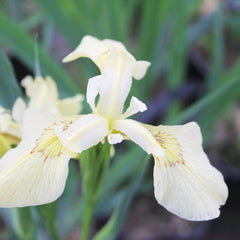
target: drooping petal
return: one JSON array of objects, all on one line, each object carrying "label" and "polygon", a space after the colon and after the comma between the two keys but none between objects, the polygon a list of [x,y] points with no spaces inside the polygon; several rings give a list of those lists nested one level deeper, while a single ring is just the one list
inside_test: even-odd
[{"label": "drooping petal", "polygon": [[82,151],[87,149],[95,145],[104,139],[108,132],[108,121],[100,116],[93,114],[87,114],[89,115],[84,115],[82,116],[74,123],[67,129],[65,129],[61,127],[60,126],[55,128],[56,133],[59,138],[64,146],[68,149],[74,152],[78,152],[81,153]]},{"label": "drooping petal", "polygon": [[87,35],[87,36],[83,37],[78,47],[72,52],[66,56],[63,60],[63,62],[67,62],[72,61],[81,57],[86,57],[91,59],[98,67],[98,68],[102,71],[104,67],[104,60],[109,51],[114,48],[125,49],[125,48],[122,43],[110,39],[100,40],[94,37]]},{"label": "drooping petal", "polygon": [[144,125],[134,120],[128,119],[124,119],[122,120],[118,120],[113,123],[113,129],[115,129],[126,135],[128,138],[137,144],[144,150],[149,154],[154,154],[159,157],[159,158],[164,156],[164,153],[162,147],[160,146],[152,135]]},{"label": "drooping petal", "polygon": [[57,199],[63,192],[68,172],[68,162],[70,158],[76,155],[65,148],[61,143],[55,133],[54,128],[58,125],[63,125],[65,126],[70,123],[66,121],[62,121],[54,122],[57,120],[52,115],[38,110],[27,110],[23,117],[23,139],[17,147],[7,152],[0,160],[0,207],[20,207],[38,205],[51,202]]},{"label": "drooping petal", "polygon": [[228,190],[221,173],[212,166],[202,148],[202,139],[199,126],[196,123],[192,122],[181,126],[163,126],[155,127],[147,126],[159,144],[165,150],[164,165],[159,160],[159,158],[155,157],[154,176],[154,184],[155,196],[158,202],[171,212],[183,218],[190,220],[208,220],[218,217],[220,213],[219,211],[220,205],[224,204],[228,195]]},{"label": "drooping petal", "polygon": [[130,103],[130,105],[126,111],[122,116],[124,118],[126,118],[135,114],[139,112],[143,112],[147,110],[147,106],[141,101],[135,97],[132,97]]},{"label": "drooping petal", "polygon": [[82,106],[83,96],[80,94],[78,94],[73,97],[71,97],[60,100],[57,101],[57,108],[59,113],[64,116],[69,116],[79,114],[82,110]]}]

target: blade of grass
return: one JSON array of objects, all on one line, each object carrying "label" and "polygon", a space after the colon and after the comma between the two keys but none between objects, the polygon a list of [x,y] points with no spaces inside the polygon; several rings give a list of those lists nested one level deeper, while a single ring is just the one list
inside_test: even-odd
[{"label": "blade of grass", "polygon": [[213,28],[213,36],[212,57],[212,62],[210,71],[208,75],[207,81],[208,89],[214,89],[215,86],[218,85],[220,77],[222,76],[224,68],[224,57],[225,59],[224,52],[224,20],[225,22],[224,17],[222,5],[220,5],[217,10],[215,16]]},{"label": "blade of grass", "polygon": [[[11,48],[16,55],[28,66],[34,71],[34,40],[20,28],[8,17],[0,9],[0,40],[10,48]],[[69,76],[52,58],[43,48],[39,46],[39,58],[43,74],[50,75],[54,78],[57,83],[59,87],[60,93],[63,97],[70,94],[76,93],[80,90]]]},{"label": "blade of grass", "polygon": [[18,97],[22,95],[21,90],[18,84],[11,64],[4,52],[0,49],[0,105],[8,109],[12,109],[11,108],[17,97]]},{"label": "blade of grass", "polygon": [[170,124],[179,124],[194,119],[199,123],[202,129],[203,135],[210,133],[213,125],[219,118],[223,114],[227,107],[233,103],[240,95],[240,61],[238,61],[230,70],[226,72],[222,79],[222,85],[216,88],[215,90],[208,94],[192,106],[190,107],[179,115],[178,118],[174,119]]},{"label": "blade of grass", "polygon": [[[69,41],[70,42],[72,46],[76,47],[78,44],[81,38],[84,34],[84,32],[90,31],[91,27],[89,25],[88,18],[85,17],[85,9],[78,6],[75,1],[72,0],[66,1],[50,0],[52,1],[44,0],[36,0],[36,1],[41,8],[45,11],[48,16],[60,30]],[[83,6],[82,4],[79,6]]]}]

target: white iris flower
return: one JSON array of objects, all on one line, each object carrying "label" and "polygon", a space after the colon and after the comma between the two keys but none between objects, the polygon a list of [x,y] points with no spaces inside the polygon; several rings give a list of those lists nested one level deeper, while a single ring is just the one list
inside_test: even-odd
[{"label": "white iris flower", "polygon": [[75,116],[66,118],[60,117],[38,110],[26,110],[23,119],[23,138],[18,147],[8,152],[0,161],[0,207],[11,207],[43,204],[53,201],[59,197],[63,192],[68,172],[68,162],[70,158],[102,141],[107,137],[109,144],[116,144],[125,139],[132,140],[155,159],[154,172],[154,186],[155,196],[158,202],[171,212],[183,218],[190,220],[206,220],[218,217],[220,206],[224,204],[228,195],[228,190],[221,173],[212,166],[202,148],[202,138],[199,126],[194,122],[179,126],[150,126],[127,118],[136,113],[146,111],[146,105],[133,96],[129,107],[124,112],[124,104],[131,88],[132,78],[141,79],[145,74],[150,63],[143,61],[137,61],[125,48],[121,43],[111,40],[105,40],[101,41],[91,36],[85,36],[74,52],[70,53],[63,61],[70,61],[82,57],[89,57],[99,67],[101,75],[91,78],[88,83],[87,92],[87,100],[92,110],[91,114]]}]

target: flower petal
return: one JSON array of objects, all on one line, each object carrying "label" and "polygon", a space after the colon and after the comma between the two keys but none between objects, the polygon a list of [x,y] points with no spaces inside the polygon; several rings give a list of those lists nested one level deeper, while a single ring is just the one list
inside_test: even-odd
[{"label": "flower petal", "polygon": [[135,66],[136,62],[132,55],[125,51],[121,50],[113,49],[108,55],[105,60],[105,66],[104,70],[102,74],[102,82],[100,91],[99,108],[101,113],[105,116],[109,118],[116,118],[122,114],[124,103],[130,91],[132,83],[132,78],[133,70]]},{"label": "flower petal", "polygon": [[104,139],[108,132],[108,122],[106,119],[94,114],[87,114],[89,115],[84,115],[82,116],[66,130],[60,126],[55,128],[56,133],[59,138],[64,146],[68,149],[74,152],[79,152],[79,153],[95,145]]},{"label": "flower petal", "polygon": [[63,60],[63,62],[67,62],[75,60],[81,57],[87,57],[91,59],[98,67],[101,71],[103,70],[104,66],[104,61],[105,57],[112,48],[114,48],[125,49],[125,48],[120,42],[108,39],[102,40],[100,40],[94,37],[88,35],[84,37],[83,38],[78,47],[72,52],[66,56]]},{"label": "flower petal", "polygon": [[108,137],[108,142],[111,144],[116,144],[122,142],[124,138],[123,137],[120,133],[116,133],[118,134],[110,134]]},{"label": "flower petal", "polygon": [[54,129],[57,124],[65,125],[69,122],[54,122],[55,118],[48,114],[37,110],[27,110],[24,115],[23,122],[23,139],[17,147],[7,152],[0,160],[0,207],[20,207],[38,205],[51,202],[57,199],[63,192],[68,172],[68,162],[70,158],[76,155],[65,148],[61,143],[55,133]]},{"label": "flower petal", "polygon": [[73,115],[78,114],[82,111],[82,107],[83,95],[79,94],[78,94],[73,97],[71,97],[60,100],[57,101],[57,105],[58,111],[61,115],[65,116],[69,116]]},{"label": "flower petal", "polygon": [[96,111],[95,102],[96,97],[98,94],[99,93],[102,80],[102,75],[99,75],[89,79],[87,87],[87,101],[89,104],[93,112],[95,112]]},{"label": "flower petal", "polygon": [[147,106],[141,101],[135,97],[132,97],[130,103],[130,105],[126,111],[122,116],[125,118],[126,118],[135,114],[139,112],[143,112],[147,110]]},{"label": "flower petal", "polygon": [[5,109],[4,108],[0,106],[0,132],[6,132],[9,125],[12,121],[10,113]]},{"label": "flower petal", "polygon": [[30,108],[35,108],[44,110],[56,114],[58,111],[56,105],[56,101],[58,98],[58,92],[56,84],[52,78],[47,76],[44,80],[42,77],[38,76],[34,79],[32,77],[28,76],[22,80],[21,84],[26,90],[26,95],[30,98],[28,106]]},{"label": "flower petal", "polygon": [[126,135],[128,138],[137,144],[144,150],[149,154],[154,154],[158,156],[159,157],[163,157],[164,153],[163,150],[152,135],[144,126],[144,125],[136,121],[129,119],[125,119],[123,120],[118,120],[113,123],[113,129],[115,129]]},{"label": "flower petal", "polygon": [[18,144],[22,135],[22,129],[20,123],[17,123],[12,120],[11,116],[7,110],[3,108],[0,108],[0,132],[5,138],[9,144],[10,145],[14,144]]},{"label": "flower petal", "polygon": [[149,127],[149,129],[160,145],[165,150],[164,167],[157,156],[155,157],[154,176],[154,182],[155,196],[158,202],[171,212],[183,218],[190,220],[207,220],[215,218],[219,216],[219,206],[224,204],[228,195],[228,190],[221,173],[212,166],[202,148],[202,139],[199,126],[196,123],[192,122],[181,126],[169,126]]},{"label": "flower petal", "polygon": [[151,65],[151,63],[146,61],[137,61],[133,72],[133,77],[137,80],[138,80],[142,79],[145,75],[149,66]]},{"label": "flower petal", "polygon": [[27,106],[23,99],[19,97],[15,102],[12,109],[12,116],[13,120],[19,123],[23,122],[22,121],[22,118],[23,114],[27,107]]}]

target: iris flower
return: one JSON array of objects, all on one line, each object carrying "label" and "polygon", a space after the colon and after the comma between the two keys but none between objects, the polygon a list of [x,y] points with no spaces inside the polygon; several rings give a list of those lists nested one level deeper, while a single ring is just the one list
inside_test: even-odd
[{"label": "iris flower", "polygon": [[111,40],[99,40],[90,36],[85,36],[77,48],[64,59],[65,62],[74,60],[80,57],[89,57],[98,67],[102,75],[89,79],[87,90],[87,101],[92,109],[92,113],[84,115],[61,117],[40,110],[30,109],[26,111],[23,117],[23,138],[18,147],[8,152],[0,161],[0,207],[18,207],[43,204],[53,201],[62,194],[68,173],[68,165],[69,159],[101,142],[107,141],[111,144],[116,144],[126,139],[135,142],[145,151],[154,156],[154,191],[157,201],[169,211],[183,218],[190,220],[206,220],[218,217],[220,213],[219,209],[226,201],[228,194],[228,189],[220,172],[210,164],[209,160],[202,147],[202,138],[199,126],[194,121],[184,125],[170,126],[154,126],[143,124],[135,120],[129,119],[130,116],[147,109],[146,105],[135,97],[131,98],[129,107],[124,111],[124,105],[132,84],[132,78],[139,80],[144,76],[150,63],[143,61],[137,61],[125,48],[121,43]]},{"label": "iris flower", "polygon": [[[20,97],[16,100],[14,104],[11,112],[8,110],[0,106],[0,131],[1,145],[5,142],[9,147],[12,145],[16,145],[20,142],[22,135],[22,119],[24,111],[28,108],[34,108],[39,109],[59,115],[63,115],[65,116],[79,113],[81,110],[81,103],[83,99],[83,96],[79,94],[73,97],[62,99],[60,100],[58,97],[58,92],[56,84],[51,77],[41,78],[43,77],[37,76],[35,79],[30,76],[26,76],[21,82],[22,87],[24,87],[26,94],[28,98],[28,104]],[[3,146],[0,148],[3,149]]]}]

